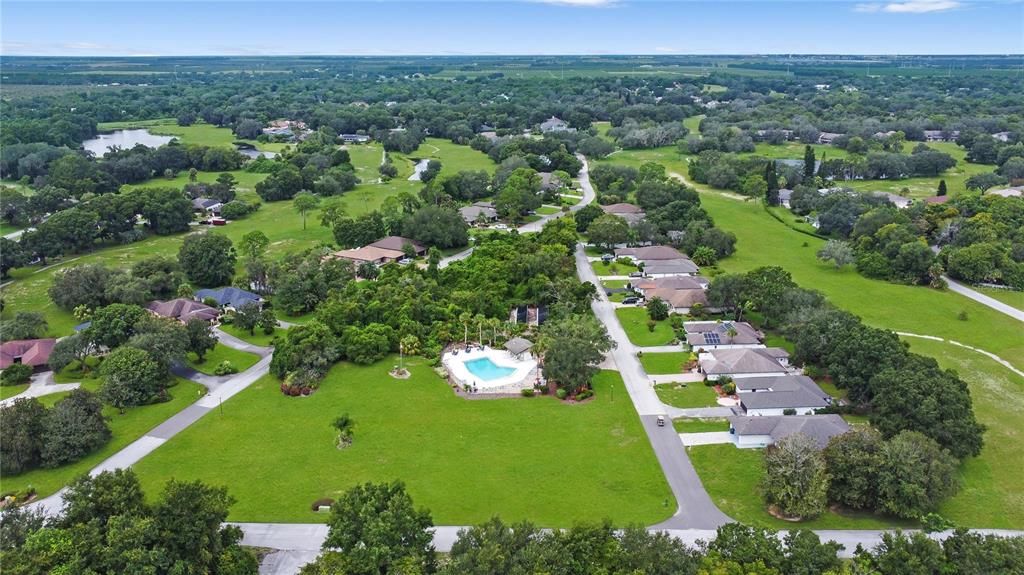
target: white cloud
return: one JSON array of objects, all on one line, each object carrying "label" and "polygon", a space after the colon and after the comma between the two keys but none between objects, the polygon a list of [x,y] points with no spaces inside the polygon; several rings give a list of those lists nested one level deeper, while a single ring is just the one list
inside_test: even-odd
[{"label": "white cloud", "polygon": [[892,13],[903,13],[914,14],[938,12],[953,10],[963,6],[962,2],[955,0],[904,0],[906,1],[883,3],[859,3],[854,5],[853,11],[867,13],[883,12]]}]

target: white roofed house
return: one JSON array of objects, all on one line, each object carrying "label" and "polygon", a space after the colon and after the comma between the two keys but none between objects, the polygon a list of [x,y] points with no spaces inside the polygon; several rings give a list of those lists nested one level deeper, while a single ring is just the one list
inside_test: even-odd
[{"label": "white roofed house", "polygon": [[699,354],[698,360],[701,372],[705,374],[708,380],[715,381],[725,377],[735,379],[750,377],[765,377],[789,375],[788,369],[780,360],[780,356],[784,354],[788,360],[788,355],[783,350],[760,348],[741,348],[739,349],[718,349]]},{"label": "white roofed house", "polygon": [[559,118],[553,116],[541,123],[539,127],[541,132],[544,133],[575,130],[570,128],[567,123]]}]

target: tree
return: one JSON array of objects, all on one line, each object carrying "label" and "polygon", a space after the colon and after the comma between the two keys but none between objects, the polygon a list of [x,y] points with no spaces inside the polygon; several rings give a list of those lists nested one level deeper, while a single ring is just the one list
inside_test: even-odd
[{"label": "tree", "polygon": [[881,451],[881,464],[878,477],[879,501],[883,510],[899,517],[916,518],[935,510],[942,501],[955,494],[958,489],[956,460],[949,452],[943,449],[933,440],[917,432],[905,431],[886,442]]},{"label": "tree", "polygon": [[185,325],[188,335],[188,351],[196,355],[200,363],[204,361],[205,353],[214,349],[218,342],[218,339],[214,333],[212,325],[207,321],[197,318],[191,318]]},{"label": "tree", "polygon": [[179,250],[178,260],[189,279],[196,284],[205,287],[213,287],[229,284],[234,272],[234,267],[237,259],[231,240],[225,236],[214,233],[206,232],[186,236]]},{"label": "tree", "polygon": [[626,221],[621,217],[611,214],[605,214],[595,219],[588,227],[587,232],[590,242],[599,246],[603,246],[609,251],[613,250],[617,244],[621,244],[627,241],[629,237],[629,227]]},{"label": "tree", "polygon": [[831,478],[828,494],[828,500],[852,509],[874,510],[878,503],[878,475],[882,463],[881,452],[883,445],[881,434],[869,427],[857,427],[846,433],[833,437],[822,453]]},{"label": "tree", "polygon": [[111,432],[102,413],[102,402],[92,393],[80,388],[74,390],[65,398],[59,401],[47,414],[45,424],[45,438],[41,450],[42,462],[45,467],[55,467],[79,460],[104,445],[111,438]]},{"label": "tree", "polygon": [[257,325],[266,335],[272,334],[278,325],[278,320],[273,310],[269,307],[265,307],[260,312],[259,319]]},{"label": "tree", "polygon": [[541,188],[541,181],[539,175],[532,169],[523,167],[514,169],[504,182],[495,200],[495,208],[499,215],[515,223],[519,222],[524,214],[541,206],[542,198],[538,195]]},{"label": "tree", "polygon": [[41,454],[45,440],[47,413],[46,409],[36,398],[22,398],[0,408],[0,420],[4,421],[0,429],[0,469],[6,475],[15,475],[39,466],[42,460]]},{"label": "tree", "polygon": [[779,205],[779,188],[780,190],[775,160],[771,160],[766,163],[764,179],[766,183],[765,198],[766,203],[770,206],[774,206]]},{"label": "tree", "polygon": [[48,361],[48,366],[55,372],[59,372],[76,360],[80,362],[83,370],[88,370],[84,363],[85,358],[93,351],[94,347],[93,343],[90,338],[86,333],[78,332],[60,339],[56,343],[51,351]]},{"label": "tree", "polygon": [[434,179],[440,172],[443,164],[438,160],[431,159],[429,160],[425,169],[420,174],[420,181],[424,183],[428,183]]},{"label": "tree", "polygon": [[[775,570],[771,573],[778,573],[782,566],[785,558],[780,541],[775,532],[761,528],[748,526],[737,523],[729,523],[718,528],[714,540],[709,543],[707,548],[710,553],[718,554],[724,559],[738,563],[746,567],[754,566],[760,563],[762,567]],[[752,571],[745,569],[736,571],[727,571],[726,573],[742,573],[746,575],[753,573],[759,574],[763,571]]]},{"label": "tree", "polygon": [[855,260],[854,252],[848,243],[841,240],[830,239],[818,252],[817,256],[820,261],[825,262],[833,262],[837,270],[845,266],[852,264]]},{"label": "tree", "polygon": [[431,205],[427,205],[417,210],[403,219],[401,226],[403,235],[426,245],[438,247],[442,249],[465,246],[468,242],[468,226],[459,213],[452,209]]},{"label": "tree", "polygon": [[0,323],[0,332],[4,341],[16,340],[35,339],[43,337],[48,329],[48,324],[44,315],[40,312],[26,311],[20,311],[15,314],[14,319]]},{"label": "tree", "polygon": [[402,572],[433,572],[436,563],[431,530],[433,524],[429,511],[416,510],[402,482],[387,484],[368,483],[351,488],[332,505],[328,533],[323,545],[323,550],[335,550],[341,553],[342,572],[351,575],[376,575],[398,572],[398,567],[403,566]]},{"label": "tree", "polygon": [[10,365],[0,373],[0,385],[7,386],[21,385],[30,381],[33,371],[32,367],[28,365],[19,363],[15,363]]},{"label": "tree", "polygon": [[243,139],[255,139],[262,134],[262,124],[254,119],[243,119],[237,123],[234,130],[236,136]]},{"label": "tree", "polygon": [[614,347],[614,343],[609,337],[603,326],[591,316],[570,316],[560,320],[546,322],[541,331],[541,335],[546,341],[543,357],[544,363],[543,370],[546,376],[568,391],[573,392],[589,386],[592,378],[599,370],[596,366],[604,359],[604,355]]},{"label": "tree", "polygon": [[604,213],[600,206],[591,203],[578,210],[574,215],[574,219],[577,231],[581,233],[586,233],[589,228],[590,224],[598,218],[604,215]]},{"label": "tree", "polygon": [[764,453],[764,466],[765,472],[761,482],[761,490],[767,504],[776,506],[784,514],[792,517],[813,518],[825,511],[830,478],[816,441],[803,433],[797,433],[786,437],[767,448]]},{"label": "tree", "polygon": [[337,418],[332,422],[332,426],[338,431],[337,448],[342,449],[350,445],[353,440],[353,432],[355,424],[353,419],[346,413]]},{"label": "tree", "polygon": [[7,279],[10,270],[16,268],[26,265],[29,261],[28,255],[19,243],[6,238],[0,238],[0,278]]},{"label": "tree", "polygon": [[667,319],[669,314],[669,306],[662,298],[654,297],[649,300],[645,305],[649,318],[654,321],[659,321]]},{"label": "tree", "polygon": [[743,179],[740,192],[747,197],[756,198],[766,197],[768,194],[768,187],[764,177],[758,174],[752,174]]},{"label": "tree", "polygon": [[946,183],[944,179],[941,179],[938,185],[936,196],[942,197],[947,195],[947,187]]},{"label": "tree", "polygon": [[805,181],[813,181],[816,171],[816,161],[814,149],[809,145],[805,146],[803,162],[803,173]]},{"label": "tree", "polygon": [[147,226],[155,233],[163,235],[187,231],[193,217],[193,206],[180,190],[173,188],[141,188],[130,192],[129,196],[137,202],[139,215],[146,220]]},{"label": "tree", "polygon": [[167,375],[172,365],[177,362],[183,362],[187,356],[189,340],[187,330],[183,324],[176,320],[147,314],[137,322],[135,328],[136,333],[126,344],[148,352],[153,360],[159,364]]},{"label": "tree", "polygon": [[965,180],[966,189],[983,193],[987,190],[993,187],[1007,184],[1008,180],[1000,175],[993,172],[987,172],[970,176]]},{"label": "tree", "polygon": [[261,319],[261,311],[259,306],[253,302],[249,302],[236,309],[233,318],[233,323],[241,330],[248,331],[250,335],[254,335],[254,331]]},{"label": "tree", "polygon": [[136,325],[148,313],[144,309],[136,305],[122,304],[112,304],[96,309],[92,314],[90,327],[85,332],[91,340],[100,345],[110,348],[114,348],[124,344],[136,333]]},{"label": "tree", "polygon": [[[237,562],[242,557],[235,553],[242,536],[240,529],[235,526],[222,526],[235,499],[228,495],[225,488],[208,486],[199,481],[183,482],[172,479],[166,483],[162,497],[153,508],[152,515],[156,531],[161,535],[160,544],[166,557],[174,564],[182,565],[185,573],[219,573],[218,566],[229,556]],[[257,566],[254,557],[242,563],[240,572],[253,575]]]},{"label": "tree", "polygon": [[99,394],[102,398],[123,413],[126,408],[145,404],[163,389],[167,374],[155,360],[146,351],[128,346],[122,346],[110,353],[99,369],[104,381]]},{"label": "tree", "polygon": [[295,195],[293,201],[293,206],[295,210],[301,214],[303,223],[303,230],[306,230],[306,216],[308,212],[316,209],[319,205],[320,201],[319,197],[308,191],[302,191]]},{"label": "tree", "polygon": [[60,525],[66,527],[94,522],[105,529],[111,520],[121,515],[136,515],[146,512],[144,496],[139,480],[132,470],[119,468],[109,471],[104,471],[94,476],[84,474],[74,479],[67,487],[63,495],[64,506],[62,515],[59,520]]},{"label": "tree", "polygon": [[251,259],[257,259],[263,256],[270,243],[269,239],[261,230],[254,230],[243,235],[239,244],[239,250],[244,257]]},{"label": "tree", "polygon": [[745,280],[746,295],[757,310],[765,316],[765,323],[769,324],[781,318],[787,310],[783,303],[782,295],[786,291],[797,287],[793,281],[790,274],[781,267],[773,266],[755,268],[746,274]]}]

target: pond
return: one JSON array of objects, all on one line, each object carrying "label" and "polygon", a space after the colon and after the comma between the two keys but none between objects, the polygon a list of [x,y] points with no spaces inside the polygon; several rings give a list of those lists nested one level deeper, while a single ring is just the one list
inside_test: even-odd
[{"label": "pond", "polygon": [[153,134],[146,129],[127,129],[99,135],[82,143],[85,150],[92,152],[98,157],[102,157],[110,148],[116,146],[127,150],[138,144],[154,148],[167,144],[173,139],[172,137]]}]

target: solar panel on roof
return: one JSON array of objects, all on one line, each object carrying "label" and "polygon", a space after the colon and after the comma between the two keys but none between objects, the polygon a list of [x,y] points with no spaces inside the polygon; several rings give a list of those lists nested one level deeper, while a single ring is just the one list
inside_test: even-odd
[{"label": "solar panel on roof", "polygon": [[725,332],[727,332],[734,327],[733,323],[731,322],[724,322],[723,321],[722,326],[723,327]]},{"label": "solar panel on roof", "polygon": [[712,332],[708,332],[704,334],[705,343],[712,345],[718,345],[722,343],[720,339],[719,334]]}]

